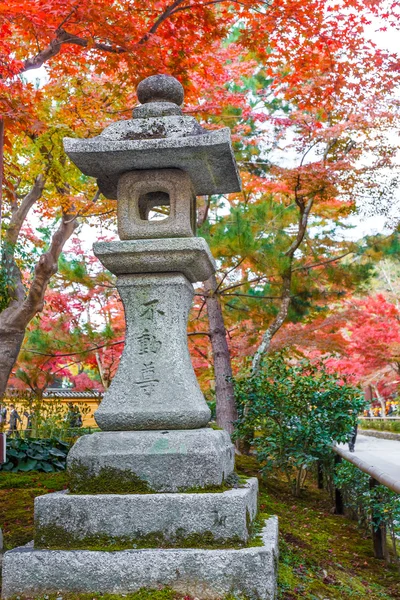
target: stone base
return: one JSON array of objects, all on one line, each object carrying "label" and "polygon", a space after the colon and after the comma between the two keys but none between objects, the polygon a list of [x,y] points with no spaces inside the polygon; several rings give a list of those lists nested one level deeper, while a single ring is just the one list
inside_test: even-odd
[{"label": "stone base", "polygon": [[35,550],[29,547],[17,548],[4,554],[2,599],[6,600],[16,595],[20,597],[56,593],[62,594],[66,592],[123,594],[137,591],[141,588],[151,589],[168,586],[182,594],[205,600],[217,600],[227,595],[244,596],[250,599],[273,600],[276,596],[277,559],[278,555],[278,524],[276,516],[267,520],[262,533],[263,546],[232,550],[171,549],[167,550],[130,550],[114,552],[89,551]]},{"label": "stone base", "polygon": [[206,488],[210,486],[220,486],[234,470],[234,449],[227,432],[208,428],[189,430],[100,432],[80,437],[69,453],[67,461],[70,479],[70,488],[72,492],[85,493],[109,493],[176,492]]},{"label": "stone base", "polygon": [[115,549],[145,547],[188,547],[199,542],[205,546],[244,545],[249,539],[251,524],[257,514],[257,500],[258,480],[253,478],[241,487],[221,493],[117,495],[102,494],[94,495],[74,495],[63,492],[49,494],[35,498],[35,548],[70,548]]}]

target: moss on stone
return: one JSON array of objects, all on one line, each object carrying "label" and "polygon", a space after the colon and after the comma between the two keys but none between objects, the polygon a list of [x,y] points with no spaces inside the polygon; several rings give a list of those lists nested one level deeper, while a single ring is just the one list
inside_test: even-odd
[{"label": "moss on stone", "polygon": [[169,587],[165,587],[161,589],[147,589],[143,588],[133,593],[120,594],[98,593],[94,592],[86,593],[79,592],[73,593],[51,593],[34,597],[30,594],[29,596],[19,595],[12,598],[9,600],[57,600],[58,598],[62,598],[62,600],[142,600],[177,600],[183,597]]},{"label": "moss on stone", "polygon": [[216,422],[214,421],[210,421],[207,426],[212,429],[215,430],[223,430],[223,428],[218,426]]},{"label": "moss on stone", "polygon": [[236,472],[232,472],[220,485],[210,485],[203,487],[180,488],[178,493],[221,493],[232,490],[232,489],[244,487],[247,483],[249,478],[238,474]]},{"label": "moss on stone", "polygon": [[[70,464],[68,468],[68,472],[69,488],[72,493],[79,494],[142,494],[163,493],[159,490],[156,490],[151,487],[146,480],[142,479],[130,470],[122,470],[110,467],[103,467],[96,475],[87,467],[75,461]],[[236,487],[243,487],[247,482],[248,478],[233,472],[230,476],[219,485],[211,484],[203,487],[199,486],[186,487],[177,489],[177,493],[222,493],[231,490]]]},{"label": "moss on stone", "polygon": [[222,493],[228,491],[232,489],[232,485],[230,485],[225,482],[221,483],[223,484],[217,485],[209,485],[204,487],[194,486],[187,488],[179,488],[177,493],[194,493],[198,494],[207,493]]},{"label": "moss on stone", "polygon": [[122,470],[110,467],[102,467],[98,473],[93,474],[89,468],[74,461],[68,468],[69,486],[72,493],[79,494],[146,494],[155,492],[148,483],[129,470]]},{"label": "moss on stone", "polygon": [[210,531],[199,533],[186,534],[182,530],[178,530],[173,538],[166,538],[163,532],[154,532],[144,535],[139,534],[133,537],[125,536],[111,536],[104,534],[99,534],[78,538],[74,534],[55,524],[36,528],[34,542],[35,548],[46,549],[71,550],[83,549],[97,551],[120,551],[129,549],[170,548],[196,548],[205,549],[242,548],[247,545],[237,536],[227,539],[215,538],[214,534]]},{"label": "moss on stone", "polygon": [[[79,592],[75,593],[51,593],[39,596],[28,596],[20,595],[12,597],[10,600],[56,600],[60,598],[63,600],[181,600],[189,597],[177,592],[169,587],[164,587],[160,589],[150,589],[142,588],[136,592],[123,594],[95,593],[97,592],[83,593]],[[222,600],[248,600],[246,596],[228,595],[220,598]]]}]

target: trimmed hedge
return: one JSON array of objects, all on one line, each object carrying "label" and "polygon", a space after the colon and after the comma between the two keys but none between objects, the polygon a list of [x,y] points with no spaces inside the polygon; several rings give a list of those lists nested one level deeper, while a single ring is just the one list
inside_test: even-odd
[{"label": "trimmed hedge", "polygon": [[31,439],[13,438],[6,441],[6,454],[7,462],[0,466],[0,471],[17,472],[23,472],[36,471],[49,473],[64,470],[66,466],[66,457],[72,444],[56,439]]},{"label": "trimmed hedge", "polygon": [[398,433],[400,433],[400,420],[393,420],[389,416],[388,418],[372,419],[366,419],[360,418],[359,422],[361,429],[373,429],[379,431],[388,431]]}]

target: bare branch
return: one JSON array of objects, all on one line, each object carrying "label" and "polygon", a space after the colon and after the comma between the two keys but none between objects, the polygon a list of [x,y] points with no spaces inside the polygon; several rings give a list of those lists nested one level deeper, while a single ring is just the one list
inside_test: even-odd
[{"label": "bare branch", "polygon": [[221,293],[220,295],[224,297],[232,297],[236,296],[243,297],[247,297],[255,299],[282,299],[282,296],[273,296],[261,295],[247,294],[236,292],[235,293],[231,293],[225,294]]},{"label": "bare branch", "polygon": [[339,256],[333,258],[307,265],[300,266],[292,268],[292,272],[302,270],[306,270],[314,268],[319,266],[323,266],[330,263],[340,260],[345,257],[349,255],[354,253],[354,251],[349,251]]},{"label": "bare branch", "polygon": [[2,265],[8,275],[7,287],[11,306],[15,301],[21,302],[25,299],[26,293],[23,285],[21,272],[15,260],[15,248],[21,228],[29,211],[41,196],[44,188],[45,178],[41,175],[39,175],[30,191],[24,198],[18,208],[16,202],[12,210],[12,215],[10,223],[5,233],[2,254]]},{"label": "bare branch", "polygon": [[264,334],[261,342],[253,358],[251,370],[253,374],[257,373],[260,368],[262,357],[268,350],[271,343],[272,338],[283,324],[287,316],[291,299],[291,283],[292,273],[290,270],[283,279],[281,304],[280,305],[278,313]]},{"label": "bare branch", "polygon": [[314,198],[313,197],[308,201],[306,206],[302,205],[299,205],[300,209],[299,223],[297,235],[295,239],[289,248],[284,254],[292,259],[295,252],[301,244],[304,238],[308,223],[308,219],[313,203]]},{"label": "bare branch", "polygon": [[76,219],[71,218],[73,215],[64,214],[57,230],[53,235],[51,243],[48,251],[42,254],[35,268],[34,277],[30,287],[28,295],[21,306],[20,311],[27,323],[31,320],[36,313],[41,311],[43,307],[44,295],[50,279],[57,271],[58,267],[58,259],[66,242],[75,230],[78,224]]},{"label": "bare branch", "polygon": [[[85,48],[89,46],[89,41],[74,34],[67,32],[63,27],[65,19],[57,29],[55,38],[49,43],[47,47],[34,56],[25,60],[19,74],[29,70],[38,68],[61,51],[63,45],[76,45]],[[147,33],[129,49],[125,47],[102,42],[95,42],[91,47],[108,53],[121,54],[134,51],[135,46],[140,46],[147,42],[151,36],[155,33],[161,24],[173,14],[175,10],[185,0],[175,0],[156,20]]]},{"label": "bare branch", "polygon": [[212,335],[208,332],[188,332],[187,335],[190,336],[206,336],[210,337]]},{"label": "bare branch", "polygon": [[29,192],[24,198],[19,207],[12,213],[12,217],[9,225],[6,231],[5,238],[6,244],[13,247],[16,243],[22,226],[29,211],[41,196],[43,192],[45,181],[45,179],[42,174],[36,177],[34,185]]}]

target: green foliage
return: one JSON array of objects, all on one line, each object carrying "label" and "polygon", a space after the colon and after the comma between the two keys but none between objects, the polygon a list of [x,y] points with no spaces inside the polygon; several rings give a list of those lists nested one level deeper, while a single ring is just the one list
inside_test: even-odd
[{"label": "green foliage", "polygon": [[13,439],[7,439],[7,462],[0,466],[0,471],[13,472],[22,472],[37,471],[49,473],[64,470],[66,465],[66,459],[70,444],[57,439],[27,439],[15,438]]},{"label": "green foliage", "polygon": [[[294,500],[285,481],[277,473],[260,481],[259,502],[260,511],[269,514],[277,515],[279,519],[279,541],[278,600],[320,600],[324,599],[335,600],[392,600],[399,597],[400,589],[400,576],[395,566],[374,559],[371,538],[366,535],[361,535],[357,523],[345,517],[333,514],[331,499],[325,490],[317,489],[311,477],[307,483],[307,493]],[[242,473],[253,476],[258,473],[259,466],[254,456],[235,456],[236,468]]]},{"label": "green foliage", "polygon": [[7,308],[10,299],[9,294],[10,279],[7,272],[6,268],[2,265],[0,265],[0,312]]},{"label": "green foliage", "polygon": [[386,419],[360,419],[359,423],[362,429],[372,429],[378,431],[385,431],[397,433],[400,433],[400,420],[392,420],[389,418]]},{"label": "green foliage", "polygon": [[[32,438],[57,439],[65,441],[69,443],[76,440],[77,437],[93,432],[97,428],[89,427],[72,427],[69,415],[69,408],[61,402],[59,398],[43,398],[42,396],[27,392],[19,391],[17,395],[12,395],[12,401],[17,407],[18,412],[22,415],[26,412],[32,415],[31,430],[26,431],[24,435],[30,434]],[[87,404],[79,402],[79,409],[82,415],[90,414],[90,408]],[[6,398],[6,405],[10,405],[10,399]],[[21,380],[23,376],[21,373]]]},{"label": "green foliage", "polygon": [[340,489],[344,497],[345,505],[357,519],[359,524],[367,530],[372,526],[376,531],[380,526],[385,526],[391,538],[394,556],[398,561],[397,552],[396,539],[400,533],[400,496],[383,485],[377,485],[371,488],[370,483],[370,476],[366,474],[352,464],[346,461],[341,461],[337,466],[334,476],[335,485]]},{"label": "green foliage", "polygon": [[279,353],[266,359],[259,374],[242,377],[234,382],[239,415],[236,432],[236,436],[251,441],[254,446],[263,470],[279,469],[284,473],[295,495],[299,494],[308,471],[318,460],[329,460],[332,444],[346,442],[357,420],[358,413],[364,406],[365,402],[359,389],[346,384],[336,376],[328,373],[322,364],[315,364],[305,360],[295,365],[291,364]]}]

